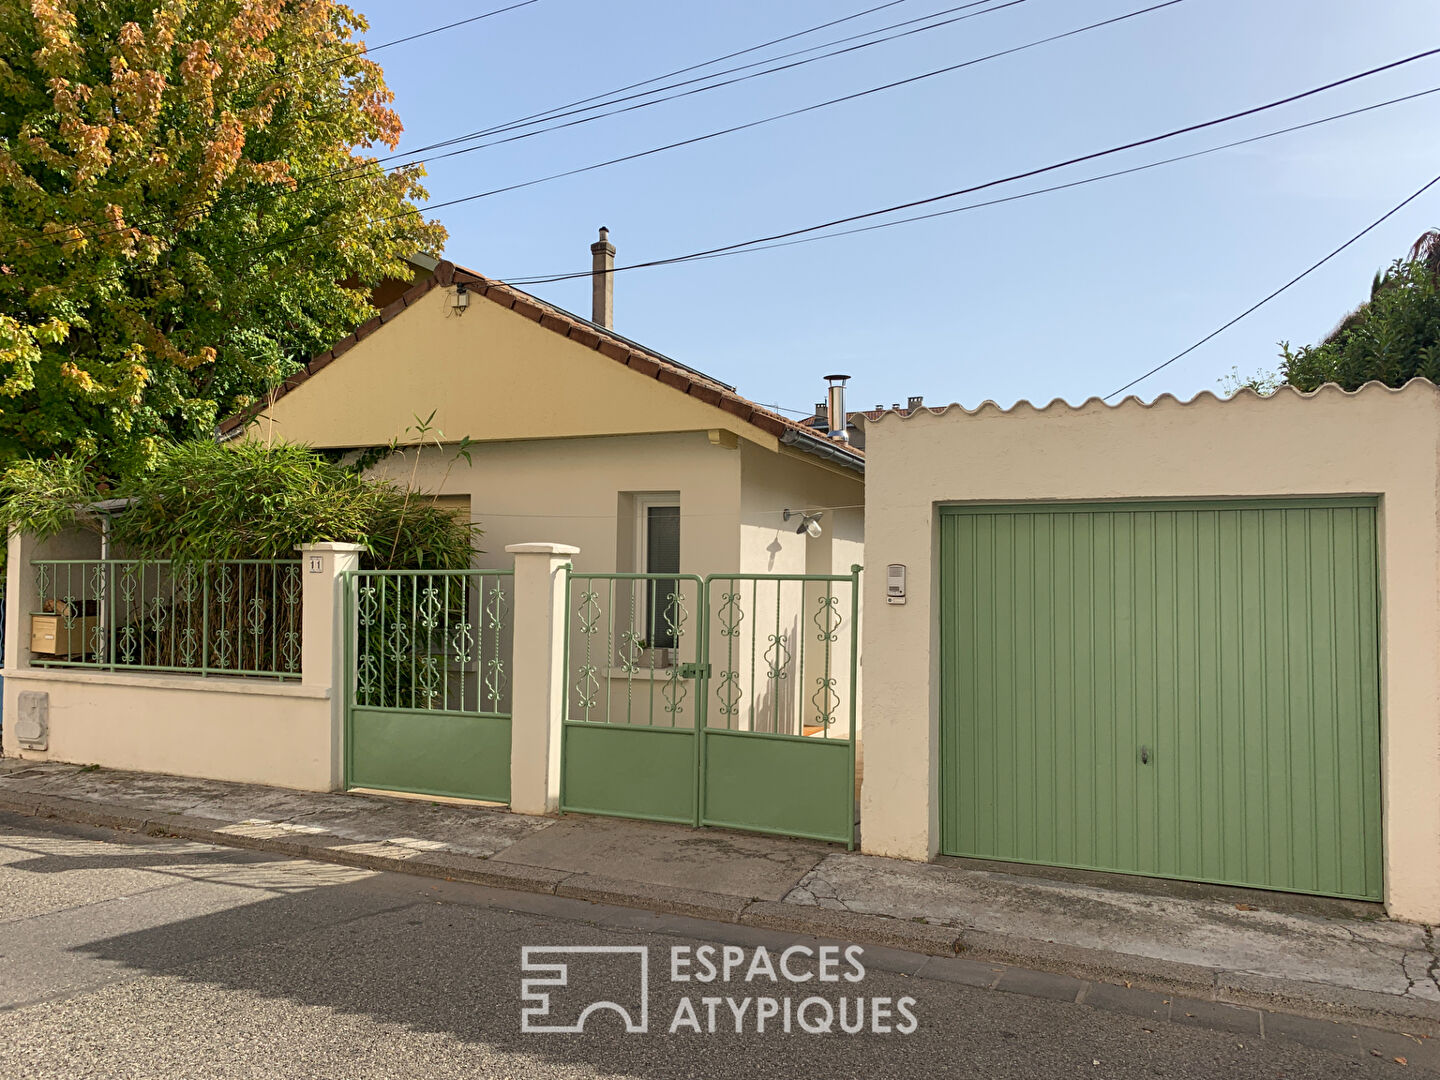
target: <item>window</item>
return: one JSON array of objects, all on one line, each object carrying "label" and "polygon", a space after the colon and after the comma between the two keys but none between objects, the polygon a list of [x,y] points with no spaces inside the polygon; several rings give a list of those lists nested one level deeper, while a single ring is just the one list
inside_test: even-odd
[{"label": "window", "polygon": [[[640,566],[646,574],[678,574],[680,570],[680,506],[674,503],[642,499],[639,504],[640,516],[639,528]],[[667,608],[672,607],[679,590],[679,581],[662,579],[646,581],[645,636],[650,646],[656,648],[674,648],[677,644],[673,623],[678,622],[672,610],[667,620]]]}]

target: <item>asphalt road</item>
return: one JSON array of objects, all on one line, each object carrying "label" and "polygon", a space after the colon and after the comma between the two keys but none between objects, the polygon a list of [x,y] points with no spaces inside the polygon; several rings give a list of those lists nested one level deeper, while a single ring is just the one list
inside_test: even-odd
[{"label": "asphalt road", "polygon": [[[903,973],[915,958],[879,949],[820,956],[820,943],[786,935],[535,896],[0,815],[0,1078],[89,1078],[524,1077],[742,1078],[1039,1077],[1329,1078],[1422,1075],[1429,1049],[1399,1035],[1304,1023],[1288,1025],[1299,1037],[1231,1032]],[[522,1004],[536,1009],[531,1025],[568,1026],[595,1000],[612,1000],[639,1027],[641,955],[647,962],[645,1032],[631,1032],[616,1009],[593,1010],[581,1035],[522,1031]],[[580,945],[621,951],[530,955],[533,971],[521,972],[522,948]],[[522,978],[544,979],[553,963],[567,964],[566,986],[531,986],[532,1000],[521,1002]],[[689,960],[690,982],[671,982],[675,950]],[[786,957],[792,983],[779,968],[782,951],[798,942],[807,948]]]}]

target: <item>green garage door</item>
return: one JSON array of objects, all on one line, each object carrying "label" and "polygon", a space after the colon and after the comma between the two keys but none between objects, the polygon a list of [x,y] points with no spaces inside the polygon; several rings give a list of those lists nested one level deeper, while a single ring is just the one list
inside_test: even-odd
[{"label": "green garage door", "polygon": [[1296,502],[1155,503],[945,508],[941,521],[942,853],[1369,899],[1381,898],[1376,532],[1374,503],[1365,499]]}]

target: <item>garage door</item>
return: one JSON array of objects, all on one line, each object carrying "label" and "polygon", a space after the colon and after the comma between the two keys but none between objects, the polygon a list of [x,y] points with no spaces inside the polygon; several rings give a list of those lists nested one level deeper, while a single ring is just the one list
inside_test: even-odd
[{"label": "garage door", "polygon": [[941,514],[942,852],[950,854],[1369,899],[1381,897],[1376,527],[1373,501],[1331,500],[1314,502],[1113,504],[946,508]]}]

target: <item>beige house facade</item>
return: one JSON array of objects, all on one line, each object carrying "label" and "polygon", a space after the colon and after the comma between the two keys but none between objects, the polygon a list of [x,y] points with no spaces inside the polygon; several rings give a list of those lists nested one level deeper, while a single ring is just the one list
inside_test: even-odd
[{"label": "beige house facade", "polygon": [[[678,508],[679,572],[848,573],[863,544],[863,455],[848,444],[748,401],[733,388],[630,341],[601,326],[446,262],[286,385],[259,410],[224,425],[221,436],[298,442],[324,449],[364,449],[397,441],[406,454],[379,464],[376,472],[439,494],[470,513],[485,531],[476,565],[506,567],[505,546],[539,539],[577,546],[576,570],[591,572],[646,572],[646,527],[656,508]],[[821,536],[799,533],[784,511],[820,512]],[[469,438],[469,461],[455,457],[454,445]],[[416,427],[429,417],[430,432],[422,437]]]},{"label": "beige house facade", "polygon": [[[943,852],[1383,900],[1392,918],[1440,921],[1440,390],[1419,379],[1399,391],[1374,384],[1350,394],[1330,385],[1315,392],[1140,402],[963,407],[879,413],[867,425],[867,550],[864,710],[867,728],[863,848],[877,854],[927,860]],[[891,565],[903,574],[904,596],[886,595]]]}]

